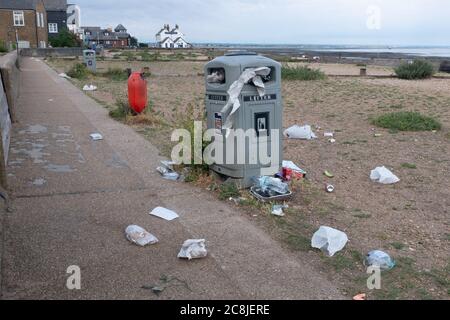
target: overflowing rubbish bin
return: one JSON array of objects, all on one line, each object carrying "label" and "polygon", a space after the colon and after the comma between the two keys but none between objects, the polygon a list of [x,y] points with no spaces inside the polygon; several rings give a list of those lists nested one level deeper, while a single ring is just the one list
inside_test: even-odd
[{"label": "overflowing rubbish bin", "polygon": [[[232,52],[211,61],[205,67],[207,128],[215,130],[214,139],[223,143],[223,162],[212,164],[211,169],[217,173],[234,180],[242,187],[246,188],[252,186],[254,177],[274,175],[280,171],[282,160],[282,122],[283,108],[281,90],[281,64],[269,58],[245,51],[246,52]],[[238,135],[245,131],[245,139]],[[264,147],[267,151],[266,156],[261,156],[264,152]],[[271,162],[266,162],[269,157]]]}]

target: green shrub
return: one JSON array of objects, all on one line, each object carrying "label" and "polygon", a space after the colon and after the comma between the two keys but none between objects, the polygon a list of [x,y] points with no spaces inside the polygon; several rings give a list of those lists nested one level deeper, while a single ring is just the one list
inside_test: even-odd
[{"label": "green shrub", "polygon": [[0,40],[0,53],[4,53],[8,52],[8,50],[4,41]]},{"label": "green shrub", "polygon": [[408,80],[423,79],[430,78],[435,72],[433,65],[429,62],[424,60],[416,60],[412,63],[404,63],[395,69],[395,72],[399,78]]},{"label": "green shrub", "polygon": [[126,118],[126,117],[130,112],[130,110],[128,102],[126,99],[117,99],[115,104],[116,108],[110,111],[109,114],[111,118],[118,120],[122,120]]},{"label": "green shrub", "polygon": [[52,47],[78,47],[82,46],[80,41],[75,34],[71,33],[68,29],[62,29],[56,37],[50,37],[49,41]]},{"label": "green shrub", "polygon": [[102,74],[103,76],[108,78],[114,81],[126,81],[128,78],[128,72],[125,70],[118,68],[109,68],[108,71]]},{"label": "green shrub", "polygon": [[125,57],[126,61],[134,61],[135,59],[135,57],[133,53],[131,52],[124,52],[119,56]]},{"label": "green shrub", "polygon": [[399,112],[395,113],[391,113],[383,115],[373,120],[373,124],[380,127],[400,131],[427,131],[440,130],[442,126],[438,121],[430,117],[424,116],[417,112]]},{"label": "green shrub", "polygon": [[227,182],[229,183],[224,183],[219,186],[219,199],[222,200],[227,200],[230,198],[240,197],[241,195],[239,190],[236,184],[231,182]]},{"label": "green shrub", "polygon": [[322,80],[326,79],[326,75],[321,71],[316,69],[312,69],[306,66],[298,66],[294,67],[288,66],[283,66],[282,69],[282,79],[285,80],[299,80],[303,81],[318,80]]},{"label": "green shrub", "polygon": [[73,78],[80,79],[82,80],[87,78],[89,74],[89,71],[85,65],[81,63],[77,63],[71,68],[67,74],[71,77]]}]

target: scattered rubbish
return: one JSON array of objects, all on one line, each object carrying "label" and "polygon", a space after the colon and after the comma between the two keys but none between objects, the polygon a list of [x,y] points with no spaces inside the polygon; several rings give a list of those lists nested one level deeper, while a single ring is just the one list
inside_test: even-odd
[{"label": "scattered rubbish", "polygon": [[205,242],[207,240],[201,239],[192,239],[190,240],[186,240],[183,245],[178,255],[178,258],[184,258],[190,260],[192,259],[203,258],[207,256],[207,252]]},{"label": "scattered rubbish", "polygon": [[70,79],[72,78],[65,73],[60,73],[59,76],[60,77],[68,79]]},{"label": "scattered rubbish", "polygon": [[330,144],[331,143],[335,143],[336,141],[336,139],[332,138],[334,139],[329,139]]},{"label": "scattered rubbish", "polygon": [[317,138],[317,137],[312,130],[311,126],[310,125],[306,125],[302,127],[298,126],[299,125],[294,125],[284,131],[284,136],[291,139],[296,139],[309,140]]},{"label": "scattered rubbish", "polygon": [[326,186],[326,191],[329,193],[333,193],[335,191],[335,187],[333,185],[329,184]]},{"label": "scattered rubbish", "polygon": [[271,73],[271,69],[267,67],[263,67],[259,68],[251,68],[244,70],[239,79],[234,82],[230,87],[228,91],[229,99],[226,105],[222,108],[221,113],[224,114],[229,114],[222,129],[226,130],[226,137],[228,137],[231,132],[230,129],[232,129],[234,125],[234,115],[240,107],[240,100],[239,98],[244,85],[252,81],[256,88],[260,97],[263,97],[265,94],[265,86],[262,77],[267,77]]},{"label": "scattered rubbish", "polygon": [[210,83],[224,83],[225,77],[224,71],[220,70],[218,70],[207,76],[207,82]]},{"label": "scattered rubbish", "polygon": [[161,161],[162,166],[158,167],[157,168],[156,170],[161,174],[164,179],[169,180],[176,181],[180,179],[180,175],[175,171],[173,167],[174,163],[170,161]]},{"label": "scattered rubbish", "polygon": [[230,201],[232,201],[237,205],[241,204],[242,202],[247,200],[246,198],[242,197],[237,197],[239,198],[234,197],[230,197],[229,200]]},{"label": "scattered rubbish", "polygon": [[272,215],[278,216],[280,217],[284,217],[285,215],[286,214],[282,211],[285,209],[287,209],[290,207],[287,205],[273,205],[272,210]]},{"label": "scattered rubbish", "polygon": [[53,102],[55,100],[53,99],[48,99],[49,102]]},{"label": "scattered rubbish", "polygon": [[103,136],[99,133],[94,133],[90,135],[91,139],[94,141],[98,141],[103,140]]},{"label": "scattered rubbish", "polygon": [[159,242],[159,240],[153,235],[148,232],[144,229],[136,225],[131,225],[127,227],[125,231],[127,239],[132,242],[138,245],[143,247],[150,244],[155,244]]},{"label": "scattered rubbish", "polygon": [[290,197],[293,194],[290,190],[288,193],[284,194],[280,194],[269,192],[264,192],[260,187],[256,186],[252,186],[250,190],[250,193],[257,199],[263,202],[267,202],[274,201],[284,200]]},{"label": "scattered rubbish", "polygon": [[328,227],[322,226],[314,235],[312,239],[312,247],[316,248],[321,250],[331,257],[344,248],[348,241],[348,238],[346,234],[338,230]]},{"label": "scattered rubbish", "polygon": [[[155,285],[142,286],[141,288],[146,290],[150,290],[157,296],[158,296],[167,288],[171,286],[184,286],[187,290],[192,291],[188,285],[186,281],[180,280],[179,278],[175,277],[171,277],[164,275],[162,275],[159,280],[160,283]],[[176,284],[172,283],[176,282]]]},{"label": "scattered rubbish", "polygon": [[[295,178],[300,179],[306,177],[307,172],[297,166],[294,162],[290,161],[284,161],[282,162],[283,174],[283,178],[289,181],[291,179],[287,179],[286,175],[289,174],[291,175],[291,178]],[[285,173],[285,169],[290,169],[288,170]]]},{"label": "scattered rubbish", "polygon": [[334,137],[334,133],[329,132],[325,132],[324,135],[324,137],[333,138]]},{"label": "scattered rubbish", "polygon": [[178,214],[173,211],[170,210],[162,207],[157,207],[150,212],[150,216],[151,215],[167,220],[167,221],[171,221],[179,217]]},{"label": "scattered rubbish", "polygon": [[45,179],[41,178],[38,178],[34,180],[32,184],[35,186],[41,186],[45,185],[47,181]]},{"label": "scattered rubbish", "polygon": [[334,178],[334,176],[331,172],[327,171],[326,172],[325,170],[324,175],[329,178]]},{"label": "scattered rubbish", "polygon": [[376,134],[378,133],[374,134],[374,137],[382,137],[382,134]]},{"label": "scattered rubbish", "polygon": [[83,87],[83,91],[93,91],[97,90],[97,87],[91,84],[92,85],[86,85]]},{"label": "scattered rubbish", "polygon": [[385,167],[384,166],[382,167],[378,167],[371,172],[370,179],[375,182],[377,182],[383,184],[394,184],[400,181],[400,179],[396,176],[389,170]]},{"label": "scattered rubbish", "polygon": [[395,267],[396,263],[395,262],[388,254],[384,252],[379,250],[377,250],[369,252],[365,259],[364,264],[367,267],[373,266],[378,267],[382,270],[390,270]]},{"label": "scattered rubbish", "polygon": [[265,193],[275,195],[279,194],[277,195],[287,194],[289,191],[289,187],[287,183],[283,183],[281,179],[268,176],[262,176],[257,179],[256,185]]},{"label": "scattered rubbish", "polygon": [[363,293],[364,294],[359,294],[354,297],[353,298],[354,301],[363,301],[367,299],[367,295]]}]

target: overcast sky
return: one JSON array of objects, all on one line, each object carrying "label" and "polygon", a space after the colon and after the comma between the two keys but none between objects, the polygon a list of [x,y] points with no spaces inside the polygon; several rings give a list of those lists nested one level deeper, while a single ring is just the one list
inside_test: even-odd
[{"label": "overcast sky", "polygon": [[167,22],[171,25],[179,24],[189,42],[288,44],[347,44],[400,45],[450,45],[450,0],[145,0],[74,0],[81,8],[82,25],[115,27],[120,22],[142,42],[155,42],[155,33]]}]

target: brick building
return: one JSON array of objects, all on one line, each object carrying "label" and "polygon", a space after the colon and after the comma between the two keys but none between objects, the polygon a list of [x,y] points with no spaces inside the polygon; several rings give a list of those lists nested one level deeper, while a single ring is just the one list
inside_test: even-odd
[{"label": "brick building", "polygon": [[48,42],[47,17],[46,11],[42,0],[0,0],[0,41],[4,41],[9,47],[16,43],[16,34],[19,41],[19,48],[32,47],[46,47]]},{"label": "brick building", "polygon": [[83,32],[83,36],[85,44],[89,46],[95,46],[99,45],[105,48],[127,48],[131,46],[131,37],[126,28],[120,23],[114,30],[110,29],[103,29],[99,27],[82,27]]}]

